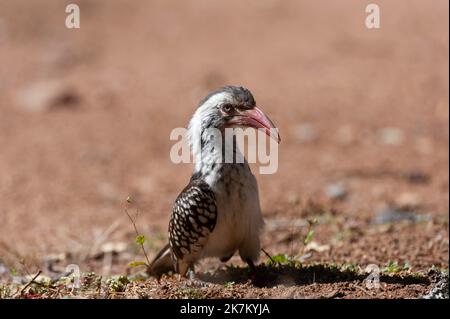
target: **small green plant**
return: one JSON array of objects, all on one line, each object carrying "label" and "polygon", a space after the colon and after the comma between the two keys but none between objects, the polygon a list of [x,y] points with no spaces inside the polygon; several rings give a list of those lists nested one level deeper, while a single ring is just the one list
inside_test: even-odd
[{"label": "small green plant", "polygon": [[10,269],[11,275],[15,277],[15,276],[19,276],[18,275],[17,269],[13,268]]},{"label": "small green plant", "polygon": [[412,272],[411,275],[412,278],[417,279],[422,279],[427,277],[422,273],[418,271],[414,272]]},{"label": "small green plant", "polygon": [[114,277],[107,279],[106,284],[109,289],[115,292],[121,292],[125,291],[126,285],[130,282],[128,278],[125,276],[118,276]]},{"label": "small green plant", "polygon": [[180,295],[181,298],[194,299],[205,299],[206,297],[205,293],[204,293],[200,290],[196,288],[193,288],[187,287],[185,288],[181,288],[179,291]]},{"label": "small green plant", "polygon": [[397,262],[391,261],[389,261],[385,267],[382,270],[383,273],[396,273],[400,271],[400,269]]},{"label": "small green plant", "polygon": [[14,295],[13,294],[10,287],[6,285],[0,285],[0,299],[5,299],[10,298]]},{"label": "small green plant", "polygon": [[235,284],[235,282],[233,281],[228,281],[230,282],[225,282],[224,285],[225,288],[233,288]]},{"label": "small green plant", "polygon": [[305,244],[303,245],[306,245],[310,243],[311,242],[314,235],[314,230],[310,230],[307,234],[305,238],[303,243]]},{"label": "small green plant", "polygon": [[300,266],[301,265],[301,261],[295,256],[290,256],[286,254],[278,254],[268,259],[265,264],[268,266],[275,266],[286,265],[294,267]]},{"label": "small green plant", "polygon": [[345,263],[340,267],[340,271],[347,272],[345,271],[356,273],[360,270],[360,268],[357,264],[351,263]]},{"label": "small green plant", "polygon": [[[135,243],[139,245],[145,257],[146,261],[135,261],[131,262],[128,266],[131,267],[146,266],[148,269],[150,266],[150,261],[149,259],[145,248],[144,245],[146,241],[146,237],[144,235],[140,234],[137,228],[136,224],[136,220],[140,211],[136,210],[136,213],[134,218],[132,217],[127,208],[125,208],[125,212],[130,220],[133,226],[136,235],[135,239]],[[134,201],[129,195],[126,200],[127,204],[130,205],[134,203]]]},{"label": "small green plant", "polygon": [[145,243],[146,239],[144,235],[137,235],[136,240],[135,238],[135,242],[139,245],[143,245]]},{"label": "small green plant", "polygon": [[276,265],[287,264],[291,262],[291,258],[286,254],[277,254],[279,255],[272,256],[266,261],[266,265],[273,266],[271,265]]},{"label": "small green plant", "polygon": [[408,271],[411,269],[411,265],[408,263],[406,263],[402,266],[399,265],[397,261],[389,261],[385,267],[382,270],[383,273],[392,274],[398,273],[404,271]]},{"label": "small green plant", "polygon": [[308,219],[308,228],[303,240],[303,243],[302,248],[300,253],[300,257],[304,256],[306,247],[312,240],[314,236],[315,232],[313,228],[316,223],[317,223],[317,219],[315,218],[311,218],[313,219]]},{"label": "small green plant", "polygon": [[127,265],[130,267],[135,267],[147,265],[145,262],[141,261],[134,261],[130,263]]},{"label": "small green plant", "polygon": [[308,220],[308,228],[302,241],[302,247],[298,256],[290,256],[286,254],[280,254],[273,256],[269,255],[263,248],[262,250],[268,258],[265,264],[269,266],[278,265],[288,265],[296,267],[302,264],[305,254],[305,250],[308,244],[312,242],[313,238],[314,238],[315,232],[313,228],[317,221],[316,217]]},{"label": "small green plant", "polygon": [[88,272],[83,275],[81,279],[81,289],[84,290],[93,289],[100,290],[102,282],[101,277],[96,274],[97,273],[92,272]]}]

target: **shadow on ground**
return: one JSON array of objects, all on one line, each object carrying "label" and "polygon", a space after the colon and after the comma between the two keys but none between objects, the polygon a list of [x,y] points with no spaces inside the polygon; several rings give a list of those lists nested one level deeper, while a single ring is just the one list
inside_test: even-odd
[{"label": "shadow on ground", "polygon": [[[334,266],[320,264],[320,265],[303,266],[289,265],[281,265],[273,266],[261,265],[256,268],[256,272],[253,275],[248,268],[227,267],[223,269],[218,270],[213,273],[198,274],[199,279],[207,282],[224,285],[231,282],[236,283],[244,283],[251,280],[253,285],[260,288],[265,287],[269,288],[281,285],[289,286],[298,285],[308,285],[316,283],[325,283],[362,282],[367,279],[368,274],[362,274],[352,270],[343,270]],[[429,285],[430,281],[428,278],[412,274],[397,274],[393,275],[380,275],[379,279],[381,283],[410,285],[417,284]]]}]

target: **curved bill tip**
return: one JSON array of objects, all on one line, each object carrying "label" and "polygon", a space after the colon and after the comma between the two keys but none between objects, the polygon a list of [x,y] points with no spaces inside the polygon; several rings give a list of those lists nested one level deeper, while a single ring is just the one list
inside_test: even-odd
[{"label": "curved bill tip", "polygon": [[279,144],[280,144],[281,140],[281,139],[278,128],[270,128],[270,133],[267,135],[269,136],[273,139]]},{"label": "curved bill tip", "polygon": [[277,143],[281,143],[281,138],[279,134],[279,130],[264,112],[263,112],[259,108],[255,107],[251,109],[246,111],[245,112],[244,124],[248,126],[252,127],[256,129],[263,129],[266,135],[274,139]]}]

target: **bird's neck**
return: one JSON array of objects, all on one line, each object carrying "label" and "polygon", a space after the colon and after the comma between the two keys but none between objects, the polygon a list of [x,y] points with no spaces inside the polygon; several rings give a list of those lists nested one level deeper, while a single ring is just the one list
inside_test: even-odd
[{"label": "bird's neck", "polygon": [[195,164],[194,175],[198,175],[206,179],[213,180],[220,179],[229,169],[238,168],[247,169],[248,165],[236,142],[236,136],[228,137],[219,130],[204,130],[201,134],[201,138],[196,139],[196,143],[192,143],[192,150]]}]

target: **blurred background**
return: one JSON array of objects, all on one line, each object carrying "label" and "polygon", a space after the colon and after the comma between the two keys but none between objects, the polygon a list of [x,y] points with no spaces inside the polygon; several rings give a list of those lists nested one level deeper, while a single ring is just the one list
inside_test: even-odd
[{"label": "blurred background", "polygon": [[[140,251],[133,245],[134,231],[124,211],[128,195],[136,199],[130,211],[140,210],[137,226],[149,239],[147,243],[150,256],[164,244],[171,205],[190,177],[192,165],[171,163],[169,133],[173,128],[186,126],[199,101],[212,89],[225,85],[243,85],[252,91],[258,104],[280,128],[279,169],[275,175],[258,175],[266,231],[262,240],[270,253],[296,254],[306,218],[316,217],[318,221],[311,260],[383,264],[395,260],[421,270],[434,265],[448,268],[449,160],[449,87],[448,1],[376,1],[381,10],[381,29],[368,29],[365,25],[367,1],[278,1],[274,0],[188,1],[76,1],[81,11],[81,29],[65,28],[67,1],[0,0],[0,265],[11,267],[23,260],[34,268],[46,263],[77,262],[83,269],[117,273],[125,271],[127,265]],[[112,258],[112,268],[104,269],[102,258],[107,254]]]}]

